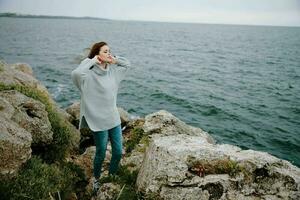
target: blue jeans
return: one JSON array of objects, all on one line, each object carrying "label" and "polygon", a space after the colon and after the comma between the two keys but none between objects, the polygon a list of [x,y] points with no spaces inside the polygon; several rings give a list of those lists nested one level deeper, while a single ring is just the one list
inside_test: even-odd
[{"label": "blue jeans", "polygon": [[118,166],[120,161],[122,157],[122,133],[121,124],[108,130],[102,131],[93,132],[94,139],[96,147],[96,151],[93,164],[94,166],[93,173],[95,178],[100,178],[102,166],[102,164],[105,158],[108,140],[109,139],[111,143],[112,151],[112,155],[110,163],[109,172],[109,174],[115,174],[118,169]]}]

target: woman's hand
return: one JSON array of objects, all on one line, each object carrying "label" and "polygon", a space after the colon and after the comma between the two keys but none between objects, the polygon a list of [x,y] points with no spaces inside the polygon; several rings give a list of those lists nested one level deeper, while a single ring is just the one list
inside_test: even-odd
[{"label": "woman's hand", "polygon": [[110,61],[108,62],[111,64],[116,64],[116,60],[114,56],[109,56]]}]

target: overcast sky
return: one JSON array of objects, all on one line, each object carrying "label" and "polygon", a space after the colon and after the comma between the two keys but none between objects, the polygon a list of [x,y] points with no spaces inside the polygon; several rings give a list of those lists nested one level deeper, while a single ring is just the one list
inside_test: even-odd
[{"label": "overcast sky", "polygon": [[300,26],[300,0],[160,0],[158,1],[150,0],[63,0],[0,0],[0,12],[14,12],[24,14],[51,15],[68,16],[87,16],[114,19],[133,20],[160,21],[185,22],[214,23],[229,24],[246,24],[296,26]]}]

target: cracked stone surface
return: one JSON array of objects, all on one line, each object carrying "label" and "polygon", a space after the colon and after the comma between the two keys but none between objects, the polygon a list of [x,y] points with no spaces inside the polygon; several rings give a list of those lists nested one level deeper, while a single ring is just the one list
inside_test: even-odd
[{"label": "cracked stone surface", "polygon": [[[170,199],[174,200],[178,199],[205,199],[209,200],[214,199],[283,199],[300,199],[300,169],[293,165],[289,162],[278,158],[265,152],[250,150],[243,150],[236,146],[225,144],[216,144],[209,139],[207,135],[185,126],[183,122],[181,122],[173,116],[165,111],[162,111],[146,116],[145,120],[144,129],[147,134],[151,135],[150,143],[144,156],[137,179],[136,186],[139,191],[150,196],[156,196],[162,199]],[[198,174],[191,170],[191,163],[198,163],[194,161],[199,161],[199,163],[206,163],[207,166],[202,166],[205,173]],[[217,169],[223,168],[231,171],[218,172]],[[216,163],[210,167],[210,163]],[[208,171],[209,167],[212,172]]]},{"label": "cracked stone surface", "polygon": [[[51,129],[51,124],[48,118],[48,114],[43,103],[26,96],[18,91],[12,90],[6,91],[0,91],[0,97],[3,103],[5,101],[9,102],[9,109],[12,108],[13,110],[8,113],[4,114],[11,120],[15,122],[22,128],[31,133],[33,142],[32,140],[33,145],[41,145],[50,144],[53,139],[53,133]],[[4,110],[0,112],[1,114]]]}]

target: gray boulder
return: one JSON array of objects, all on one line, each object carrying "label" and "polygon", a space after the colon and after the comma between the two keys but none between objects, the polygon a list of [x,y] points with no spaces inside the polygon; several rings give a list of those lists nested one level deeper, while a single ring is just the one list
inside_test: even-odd
[{"label": "gray boulder", "polygon": [[143,126],[143,129],[146,134],[151,135],[155,134],[164,135],[171,135],[184,134],[194,136],[199,136],[204,138],[210,143],[215,143],[215,140],[208,133],[197,127],[194,127],[187,124],[177,118],[172,114],[164,110],[160,110],[160,111],[150,114],[145,117],[145,122]]},{"label": "gray boulder", "polygon": [[16,64],[12,64],[11,67],[12,68],[16,70],[20,71],[31,76],[34,76],[32,68],[27,64],[25,63],[14,63]]},{"label": "gray boulder", "polygon": [[[51,97],[44,85],[41,84],[33,75],[31,67],[26,64],[16,64],[10,65],[0,60],[0,83],[1,87],[0,96],[0,112],[1,128],[0,132],[1,144],[1,174],[14,174],[24,162],[30,158],[31,152],[31,147],[36,146],[40,147],[53,143],[53,137],[52,126],[49,119],[47,110],[50,108],[55,114],[51,115],[53,120],[57,122],[59,121],[59,126],[66,128],[70,134],[69,140],[71,144],[70,153],[74,153],[78,152],[80,136],[79,131],[67,121],[68,115],[65,111],[59,108],[56,103]],[[34,97],[37,95],[47,102],[42,102],[28,96]]]},{"label": "gray boulder", "polygon": [[[0,111],[4,115],[5,115],[10,119],[18,124],[22,128],[29,132],[32,136],[33,142],[32,140],[33,145],[43,146],[52,142],[53,138],[53,133],[51,130],[51,123],[49,122],[48,115],[47,111],[45,109],[45,105],[40,102],[28,97],[21,93],[17,91],[13,90],[9,90],[5,91],[0,91],[0,97],[2,101],[6,100],[8,104],[6,104],[7,108],[6,110]],[[10,109],[10,112],[5,111]]]},{"label": "gray boulder", "polygon": [[[1,120],[0,127],[0,161],[1,159],[0,166],[0,178],[6,178],[10,177],[15,176],[18,170],[22,165],[24,163],[31,157],[31,143],[32,141],[31,134],[25,130],[19,127],[19,125],[12,121],[6,118],[2,115],[0,115],[0,122]],[[2,105],[3,105],[3,98],[2,101]]]},{"label": "gray boulder", "polygon": [[2,60],[0,60],[0,83],[4,85],[18,85],[27,86],[31,88],[36,89],[40,91],[44,94],[48,96],[50,100],[51,100],[53,104],[54,102],[51,97],[51,96],[44,85],[33,76],[32,70],[30,66],[26,64],[20,64],[22,63],[10,65],[6,63]]},{"label": "gray boulder", "polygon": [[166,135],[178,135],[183,134],[193,136],[199,136],[205,141],[210,144],[214,144],[215,142],[213,138],[206,132],[199,128],[188,125],[180,120],[176,117],[170,113],[164,110],[159,111],[145,116],[145,119],[136,119],[131,121],[128,125],[130,127],[134,126],[136,127],[141,126],[144,132],[144,136],[148,136],[143,138],[132,152],[121,161],[123,165],[131,166],[130,170],[138,170],[141,166],[143,159],[144,159],[145,149],[147,149],[148,143],[148,138],[159,137]]},{"label": "gray boulder", "polygon": [[[212,143],[208,136],[205,134],[198,133],[199,129],[184,126],[182,122],[175,120],[165,110],[160,112],[151,114],[145,118],[145,130],[155,133],[150,138],[150,142],[143,159],[137,179],[136,186],[138,191],[148,197],[160,199],[170,199],[174,200],[178,199],[208,199],[296,199],[300,199],[300,169],[294,166],[289,162],[275,157],[265,152],[250,150],[242,150],[238,147],[233,145]],[[189,129],[198,131],[192,132],[188,132]]]}]

